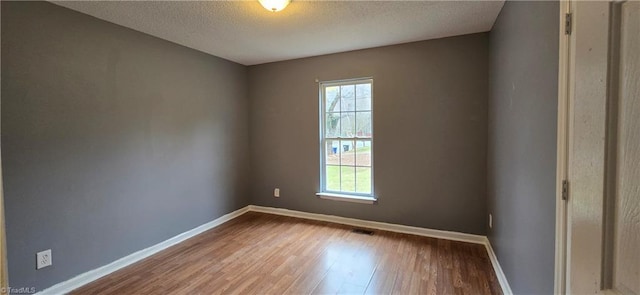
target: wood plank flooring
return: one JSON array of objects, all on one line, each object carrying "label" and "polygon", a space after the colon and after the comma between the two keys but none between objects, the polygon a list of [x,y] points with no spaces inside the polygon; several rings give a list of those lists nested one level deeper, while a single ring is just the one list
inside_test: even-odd
[{"label": "wood plank flooring", "polygon": [[352,232],[353,227],[349,226],[253,212],[249,212],[231,221],[76,290],[71,294],[356,294],[502,294],[501,290],[485,249],[483,245],[437,239],[375,230],[373,235]]}]

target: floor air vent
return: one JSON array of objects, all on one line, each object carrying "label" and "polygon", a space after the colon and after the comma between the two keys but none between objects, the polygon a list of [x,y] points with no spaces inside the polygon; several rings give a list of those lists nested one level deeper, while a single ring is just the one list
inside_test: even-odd
[{"label": "floor air vent", "polygon": [[373,231],[364,229],[353,229],[352,232],[360,234],[373,235],[374,233]]}]

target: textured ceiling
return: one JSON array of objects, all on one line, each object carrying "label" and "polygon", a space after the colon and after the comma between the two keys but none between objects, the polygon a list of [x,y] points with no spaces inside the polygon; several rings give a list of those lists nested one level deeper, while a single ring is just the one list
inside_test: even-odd
[{"label": "textured ceiling", "polygon": [[489,31],[503,5],[503,1],[343,1],[336,2],[322,1],[294,1],[281,12],[274,13],[266,10],[256,1],[54,1],[56,4],[217,56],[246,65],[249,65],[410,42],[466,34]]}]

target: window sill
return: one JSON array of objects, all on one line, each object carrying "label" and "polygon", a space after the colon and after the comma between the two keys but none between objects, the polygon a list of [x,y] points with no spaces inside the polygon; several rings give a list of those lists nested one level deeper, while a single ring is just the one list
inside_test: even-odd
[{"label": "window sill", "polygon": [[377,199],[373,197],[362,196],[348,195],[344,194],[326,193],[316,193],[316,196],[322,199],[325,199],[338,201],[342,201],[358,203],[367,204],[375,204],[377,203]]}]

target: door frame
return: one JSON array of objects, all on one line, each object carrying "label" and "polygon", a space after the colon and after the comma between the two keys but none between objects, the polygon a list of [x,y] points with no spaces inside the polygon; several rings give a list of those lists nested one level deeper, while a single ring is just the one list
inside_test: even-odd
[{"label": "door frame", "polygon": [[[2,174],[2,170],[1,157],[0,159],[0,294],[8,293],[8,270],[7,266],[6,243],[6,237],[5,233],[6,231],[4,219],[4,202]],[[0,6],[0,15],[1,13],[1,4]],[[1,73],[0,75],[0,81],[1,79]],[[1,94],[1,88],[0,91]]]},{"label": "door frame", "polygon": [[560,1],[559,22],[559,57],[558,80],[558,106],[557,129],[557,153],[556,176],[556,204],[555,251],[554,294],[566,294],[567,258],[567,201],[563,200],[563,190],[564,184],[568,179],[568,158],[569,150],[570,114],[571,98],[573,94],[570,86],[573,78],[570,70],[573,66],[572,50],[574,41],[570,32],[571,20],[566,17],[572,14],[572,8],[575,0],[568,0],[564,1]]},{"label": "door frame", "polygon": [[[569,294],[573,288],[571,283],[577,283],[575,287],[586,292],[595,292],[599,294],[620,294],[612,289],[599,290],[607,285],[605,276],[588,271],[607,263],[603,248],[605,217],[607,205],[604,196],[607,189],[605,182],[608,166],[607,162],[608,104],[610,76],[611,48],[610,28],[603,29],[603,23],[611,25],[612,12],[600,13],[602,8],[595,7],[599,2],[581,2],[577,0],[560,0],[560,11],[558,99],[557,160],[556,181],[556,236],[555,249],[554,294]],[[570,180],[568,187],[568,201],[563,200],[563,182]],[[576,231],[572,234],[572,226],[576,221],[581,223],[580,234]],[[582,247],[572,249],[572,239],[578,239]],[[588,136],[585,140],[585,126],[595,127]],[[584,258],[587,253],[590,259],[571,261],[573,256]],[[606,5],[611,9],[611,3],[621,3],[626,1],[608,0]],[[578,274],[571,275],[572,268],[586,270]],[[585,75],[585,64],[588,60],[590,75]],[[576,105],[576,98],[579,94],[581,103]],[[585,241],[585,231],[592,233]],[[566,17],[567,13],[572,16],[568,24]],[[602,191],[602,200],[597,195],[598,191]],[[580,206],[576,206],[575,200],[580,200]],[[603,182],[594,185],[601,177]],[[582,61],[579,65],[575,62],[578,58]],[[585,121],[585,113],[590,118]],[[599,76],[593,73],[606,73]],[[602,45],[606,38],[607,45]],[[566,33],[567,24],[570,30]],[[583,207],[590,207],[587,211]]]}]

